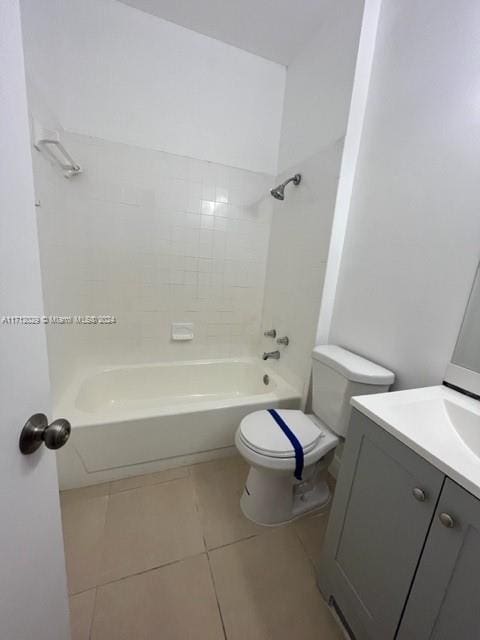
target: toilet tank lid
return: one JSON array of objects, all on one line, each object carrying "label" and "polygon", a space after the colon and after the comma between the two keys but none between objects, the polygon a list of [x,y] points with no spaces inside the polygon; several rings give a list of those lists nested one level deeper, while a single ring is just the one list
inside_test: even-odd
[{"label": "toilet tank lid", "polygon": [[341,347],[334,345],[320,345],[314,348],[312,356],[315,360],[319,361],[337,371],[350,381],[375,385],[390,385],[393,383],[395,376],[393,372]]}]

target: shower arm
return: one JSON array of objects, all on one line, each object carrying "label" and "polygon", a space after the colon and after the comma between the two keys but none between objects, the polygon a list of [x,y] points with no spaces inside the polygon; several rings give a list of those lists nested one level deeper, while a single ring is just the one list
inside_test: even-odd
[{"label": "shower arm", "polygon": [[292,182],[296,185],[300,184],[301,176],[300,174],[295,174],[295,175],[289,178],[282,183],[281,186],[285,187],[287,185],[291,182]]},{"label": "shower arm", "polygon": [[270,194],[275,198],[279,200],[284,200],[284,194],[286,185],[288,185],[291,181],[295,185],[300,184],[301,180],[301,174],[298,173],[293,176],[289,178],[279,185],[275,187],[270,190]]}]

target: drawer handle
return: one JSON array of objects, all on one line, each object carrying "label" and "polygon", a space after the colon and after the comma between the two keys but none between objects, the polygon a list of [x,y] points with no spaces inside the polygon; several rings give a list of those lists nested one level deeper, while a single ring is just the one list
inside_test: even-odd
[{"label": "drawer handle", "polygon": [[439,519],[442,525],[448,528],[452,528],[456,525],[454,519],[447,513],[443,512],[439,514]]},{"label": "drawer handle", "polygon": [[412,489],[412,494],[415,499],[420,502],[424,502],[426,499],[426,493],[421,489],[417,487],[416,487]]}]

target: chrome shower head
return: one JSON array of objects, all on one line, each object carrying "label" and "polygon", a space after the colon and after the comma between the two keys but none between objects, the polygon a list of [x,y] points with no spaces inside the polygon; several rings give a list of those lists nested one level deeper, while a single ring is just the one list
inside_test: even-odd
[{"label": "chrome shower head", "polygon": [[273,197],[279,200],[285,200],[284,190],[285,192],[285,187],[289,182],[293,182],[294,185],[298,185],[301,181],[301,174],[296,174],[285,181],[281,184],[276,187],[271,189],[270,192]]},{"label": "chrome shower head", "polygon": [[271,189],[270,194],[275,198],[279,200],[284,200],[284,185],[280,185],[275,188]]}]

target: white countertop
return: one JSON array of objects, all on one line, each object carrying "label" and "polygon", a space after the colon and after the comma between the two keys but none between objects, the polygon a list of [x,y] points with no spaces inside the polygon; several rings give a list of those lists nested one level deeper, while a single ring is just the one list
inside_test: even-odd
[{"label": "white countertop", "polygon": [[480,401],[467,396],[444,386],[436,386],[403,391],[354,397],[350,402],[354,407],[382,427],[388,432],[474,495],[480,499]]}]

